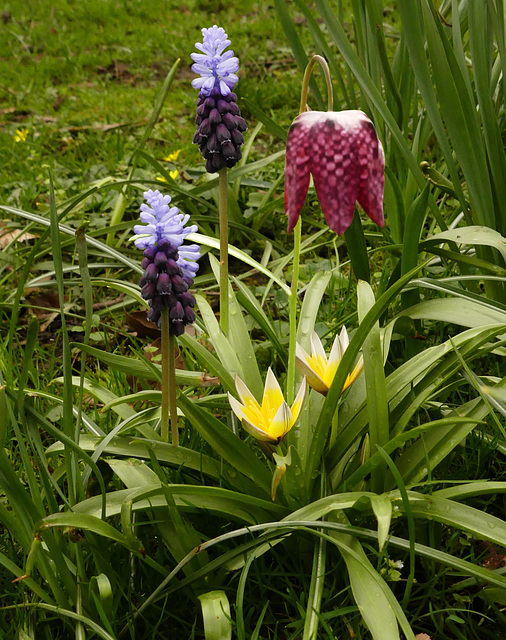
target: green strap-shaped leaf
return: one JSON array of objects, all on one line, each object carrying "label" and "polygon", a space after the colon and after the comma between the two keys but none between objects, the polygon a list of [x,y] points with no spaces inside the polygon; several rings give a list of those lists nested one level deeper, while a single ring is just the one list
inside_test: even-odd
[{"label": "green strap-shaped leaf", "polygon": [[198,596],[201,606],[204,624],[205,640],[231,640],[232,636],[232,628],[230,607],[226,592],[219,590],[215,590]]},{"label": "green strap-shaped leaf", "polygon": [[[229,327],[228,340],[234,356],[236,355],[241,366],[242,372],[240,376],[250,390],[257,399],[261,400],[263,393],[263,383],[257,363],[252,341],[245,321],[231,285],[229,282],[228,287],[229,315]],[[220,279],[220,267],[217,259],[213,256],[209,255],[210,264],[218,284]],[[220,358],[223,364],[230,369],[232,363],[229,357],[220,353]],[[222,339],[221,332],[217,331],[219,338]],[[214,313],[212,317],[215,320]]]},{"label": "green strap-shaped leaf", "polygon": [[378,523],[378,546],[380,551],[382,551],[388,537],[390,526],[393,509],[391,498],[381,493],[380,495],[372,496],[370,498],[373,511]]},{"label": "green strap-shaped leaf", "polygon": [[[264,500],[248,495],[220,488],[197,485],[168,485],[176,506],[183,511],[198,512],[208,512],[217,515],[229,517],[236,521],[248,524],[277,520],[287,515],[287,509],[268,500]],[[120,514],[124,500],[132,501],[132,511],[144,511],[161,506],[168,506],[163,487],[157,484],[135,490],[128,489],[111,492],[106,495],[106,517]],[[74,512],[79,514],[95,516],[98,520],[101,512],[100,496],[94,496],[75,505]]]},{"label": "green strap-shaped leaf", "polygon": [[271,477],[267,468],[246,443],[245,443],[219,420],[181,394],[178,399],[179,404],[190,423],[200,434],[205,441],[213,448],[216,453],[222,457],[233,467],[253,481],[269,495],[271,487]]},{"label": "green strap-shaped leaf", "polygon": [[286,362],[287,356],[286,348],[283,347],[271,321],[262,308],[252,291],[239,279],[232,277],[232,280],[238,288],[236,295],[239,302],[244,308],[255,320],[271,342],[277,354],[282,360]]},{"label": "green strap-shaped leaf", "polygon": [[[477,509],[461,503],[434,495],[423,495],[409,490],[408,495],[411,510],[415,518],[432,519],[471,533],[474,538],[489,540],[502,546],[506,546],[506,521],[485,512],[481,509]],[[396,504],[402,512],[403,508],[400,500]]]},{"label": "green strap-shaped leaf", "polygon": [[[71,348],[75,347],[95,357],[109,366],[113,369],[138,377],[154,380],[161,381],[161,366],[154,363],[149,364],[144,360],[133,357],[129,357],[108,353],[107,351],[79,343],[71,343]],[[216,386],[218,381],[201,372],[196,372],[176,369],[176,384],[184,386]]]},{"label": "green strap-shaped leaf", "polygon": [[[366,386],[370,445],[371,451],[375,454],[378,446],[382,448],[389,439],[389,409],[387,397],[379,323],[377,321],[371,328],[364,341],[363,347],[364,369]],[[366,282],[360,281],[357,288],[359,321],[363,322],[368,312],[373,308],[375,301],[374,294],[370,285]],[[371,477],[371,487],[373,491],[380,492],[383,488],[385,466],[381,464],[373,469]]]}]

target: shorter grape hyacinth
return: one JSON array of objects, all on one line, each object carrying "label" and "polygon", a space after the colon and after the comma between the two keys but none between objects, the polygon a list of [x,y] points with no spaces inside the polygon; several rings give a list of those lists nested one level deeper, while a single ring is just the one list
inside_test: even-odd
[{"label": "shorter grape hyacinth", "polygon": [[247,130],[246,123],[240,114],[236,95],[232,90],[238,80],[236,73],[239,67],[238,60],[231,50],[223,52],[231,44],[223,28],[215,26],[202,29],[203,42],[195,45],[202,53],[191,54],[194,63],[191,69],[202,77],[192,80],[193,87],[200,89],[197,105],[196,130],[193,140],[198,146],[206,162],[206,170],[212,174],[226,167],[232,168],[242,156],[240,148],[244,141],[243,132]]},{"label": "shorter grape hyacinth", "polygon": [[143,194],[148,203],[141,204],[141,221],[148,224],[134,226],[134,233],[143,235],[135,239],[136,246],[145,250],[142,265],[145,271],[139,282],[142,297],[149,302],[148,318],[160,328],[163,308],[167,308],[169,317],[169,332],[177,337],[183,333],[185,325],[193,323],[195,319],[194,307],[195,299],[189,290],[198,267],[196,260],[200,257],[198,245],[183,245],[184,237],[197,230],[196,225],[184,227],[190,216],[180,214],[178,207],[169,207],[171,198],[156,191],[149,190]]}]

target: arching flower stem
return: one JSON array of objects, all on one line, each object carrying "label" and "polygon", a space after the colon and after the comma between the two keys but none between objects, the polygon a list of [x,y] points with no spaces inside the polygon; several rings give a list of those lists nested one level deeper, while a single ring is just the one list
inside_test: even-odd
[{"label": "arching flower stem", "polygon": [[[293,401],[295,390],[295,358],[297,326],[297,314],[298,286],[300,263],[301,229],[301,220],[300,216],[294,228],[294,248],[290,303],[289,308],[289,322],[290,326],[289,337],[289,348],[288,363],[286,385],[286,394],[288,403]],[[314,55],[309,62],[306,68],[303,78],[299,111],[299,115],[306,112],[308,90],[310,78],[316,64],[319,63],[323,71],[327,86],[327,105],[328,111],[332,111],[333,107],[333,94],[332,83],[327,62],[322,56]]]},{"label": "arching flower stem", "polygon": [[301,98],[299,110],[299,115],[306,111],[308,88],[311,75],[317,62],[319,63],[324,74],[327,86],[327,111],[333,111],[333,93],[331,77],[327,62],[321,55],[314,55],[309,62],[306,68],[303,79],[301,94]]}]

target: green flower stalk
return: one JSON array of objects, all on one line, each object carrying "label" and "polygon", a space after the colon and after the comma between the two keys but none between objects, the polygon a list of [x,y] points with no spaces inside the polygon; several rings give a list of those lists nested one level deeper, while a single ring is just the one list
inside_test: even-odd
[{"label": "green flower stalk", "polygon": [[[289,318],[290,325],[289,340],[289,354],[286,387],[287,398],[289,402],[294,398],[296,337],[297,327],[297,303],[300,257],[301,233],[301,222],[297,215],[297,220],[290,226],[289,231],[294,230],[294,251]],[[332,112],[333,104],[333,94],[331,81],[327,63],[323,57],[315,55],[308,64],[303,79],[299,112],[299,117],[306,112],[307,96],[310,76],[317,61],[322,66],[327,84],[328,110]],[[285,162],[285,209],[288,214],[293,189],[300,201],[300,194],[305,188],[304,197],[300,205],[299,214],[302,207],[309,184],[309,174],[302,180],[300,185],[291,180],[292,170],[292,159],[287,142],[287,152]],[[305,162],[304,156],[300,160],[295,158],[296,165]]]}]

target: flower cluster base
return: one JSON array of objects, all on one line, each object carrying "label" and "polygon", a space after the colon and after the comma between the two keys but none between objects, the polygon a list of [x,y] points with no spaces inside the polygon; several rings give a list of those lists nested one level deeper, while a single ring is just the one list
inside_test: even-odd
[{"label": "flower cluster base", "polygon": [[241,157],[241,146],[244,142],[243,132],[247,129],[246,121],[241,117],[236,94],[232,92],[225,96],[221,94],[220,89],[214,89],[209,96],[201,92],[197,101],[197,113],[196,120],[197,128],[193,140],[198,145],[201,152],[206,161],[206,170],[210,173],[214,173],[225,167],[233,167]]},{"label": "flower cluster base", "polygon": [[167,308],[169,313],[169,330],[172,335],[178,336],[184,333],[185,325],[193,323],[195,319],[194,307],[196,302],[194,296],[190,293],[189,288],[193,283],[192,279],[184,275],[177,261],[179,257],[177,248],[166,240],[162,240],[155,246],[150,246],[145,249],[142,265],[145,270],[140,282],[142,297],[149,301],[148,319],[161,327],[161,317],[163,308]]}]

